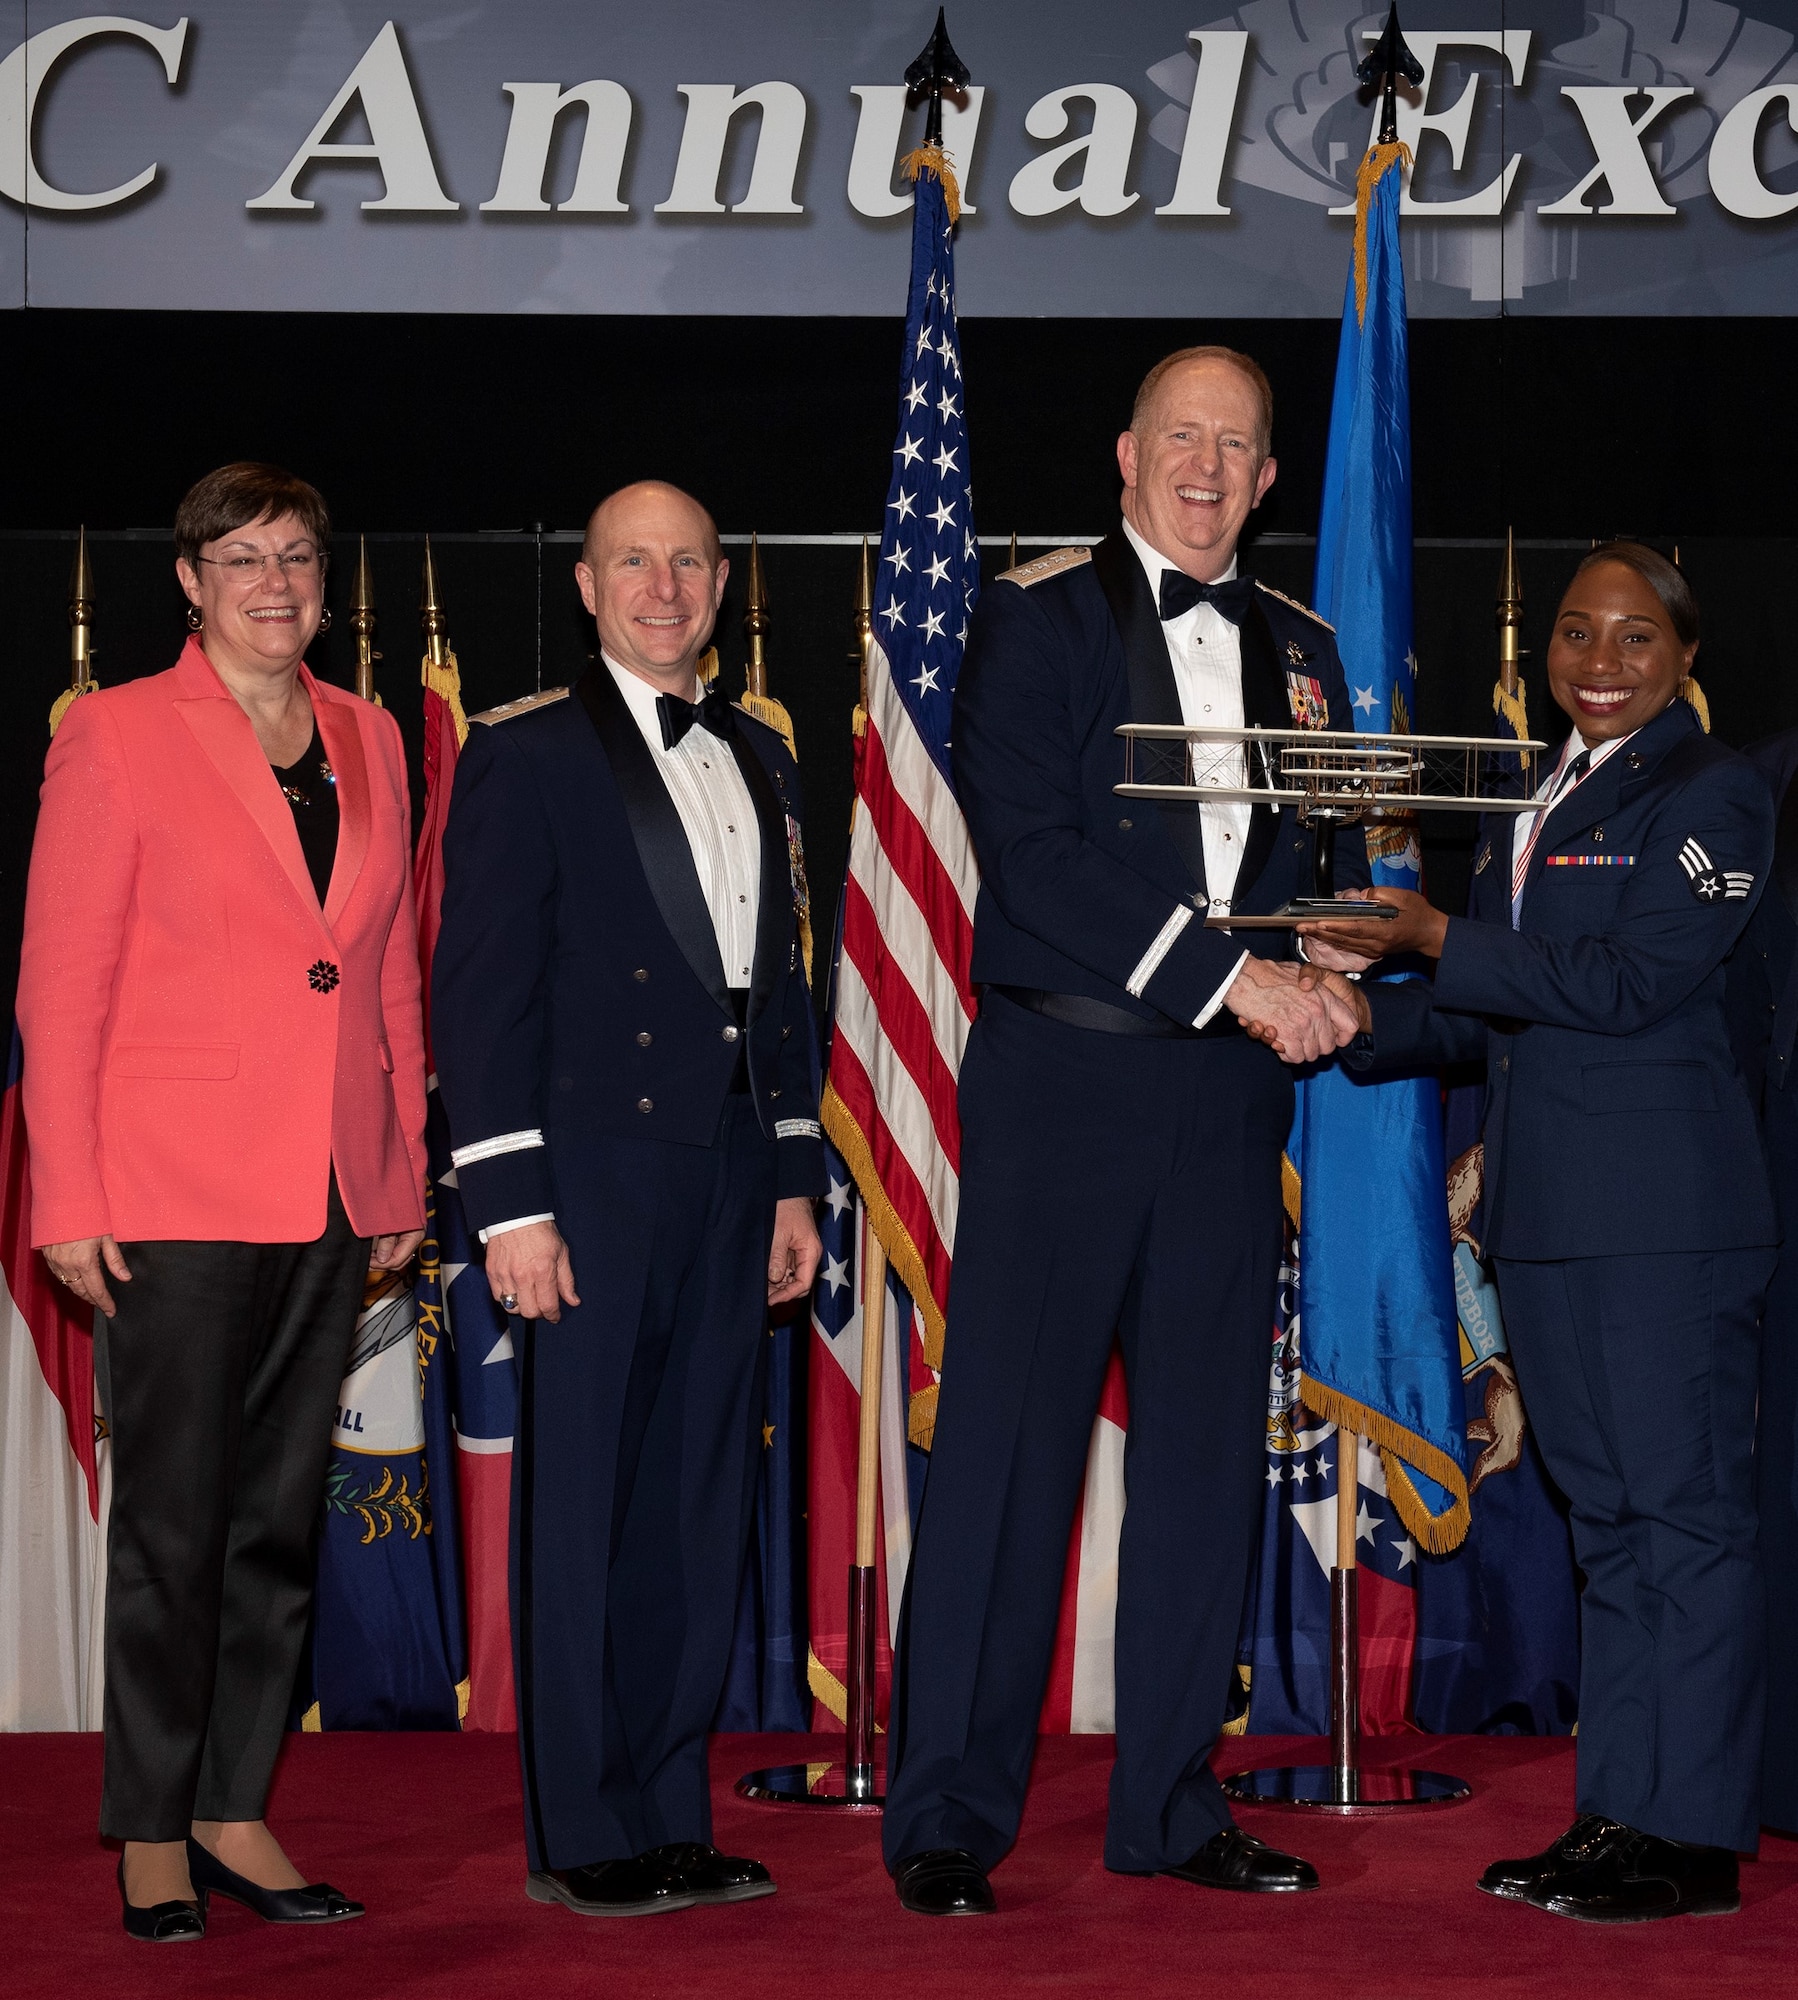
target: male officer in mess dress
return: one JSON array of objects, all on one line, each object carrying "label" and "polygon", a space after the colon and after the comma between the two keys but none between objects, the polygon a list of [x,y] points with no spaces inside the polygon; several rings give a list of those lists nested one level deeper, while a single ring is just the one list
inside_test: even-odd
[{"label": "male officer in mess dress", "polygon": [[[1352,713],[1330,627],[1235,568],[1237,538],[1273,479],[1270,390],[1256,363],[1222,348],[1171,355],[1146,378],[1119,448],[1123,532],[1013,569],[980,599],[957,692],[953,766],[982,871],[971,973],[983,996],[961,1072],[961,1202],[937,1429],[902,1623],[884,1846],[904,1907],[927,1915],[979,1914],[996,1907],[987,1874],[1015,1840],[1052,1650],[1069,1533],[1110,1345],[1121,1341],[1131,1405],[1115,1646],[1117,1748],[1105,1849],[1108,1867],[1242,1890],[1308,1889],[1316,1873],[1237,1830],[1206,1759],[1222,1723],[1262,1492],[1266,1385],[1281,1239],[1280,1157],[1293,1109],[1290,1076],[1241,1023],[1257,1021],[1300,1060],[1322,1058],[1353,1036],[1353,1020],[1295,957],[1290,932],[1220,929],[1206,920],[1269,911],[1313,886],[1312,836],[1288,810],[1121,800],[1124,722],[1348,728]],[[1349,833],[1335,850],[1341,885],[1367,881],[1361,836]]]},{"label": "male officer in mess dress", "polygon": [[815,1042],[795,912],[802,886],[798,772],[780,737],[695,681],[728,574],[710,516],[677,488],[645,483],[614,494],[592,514],[576,574],[602,653],[578,687],[526,698],[476,719],[459,766],[445,841],[446,881],[433,985],[434,1048],[467,1219],[481,1232],[493,1294],[512,1313],[520,1388],[512,1509],[512,1616],[530,1896],[586,1914],[632,1915],[772,1894],[766,1869],[712,1848],[705,1737],[723,1686],[752,1513],[767,1307],[807,1293],[820,1255],[812,1201],[824,1188]]}]

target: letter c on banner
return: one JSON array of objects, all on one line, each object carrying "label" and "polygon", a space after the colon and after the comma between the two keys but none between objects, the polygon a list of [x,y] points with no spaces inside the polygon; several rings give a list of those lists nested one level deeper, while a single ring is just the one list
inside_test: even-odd
[{"label": "letter c on banner", "polygon": [[1798,190],[1782,194],[1768,188],[1760,177],[1756,156],[1759,133],[1767,111],[1783,98],[1788,126],[1798,134],[1798,85],[1787,83],[1762,88],[1741,98],[1722,119],[1709,148],[1709,178],[1714,197],[1727,212],[1746,219],[1773,219],[1798,210]]},{"label": "letter c on banner", "polygon": [[66,212],[94,210],[121,203],[150,185],[160,168],[154,162],[130,180],[106,191],[73,194],[50,185],[39,173],[31,143],[37,100],[55,65],[83,42],[117,35],[148,45],[161,58],[169,85],[177,82],[189,23],[186,16],[165,30],[127,17],[99,16],[73,19],[30,36],[0,62],[0,195],[32,208]]}]

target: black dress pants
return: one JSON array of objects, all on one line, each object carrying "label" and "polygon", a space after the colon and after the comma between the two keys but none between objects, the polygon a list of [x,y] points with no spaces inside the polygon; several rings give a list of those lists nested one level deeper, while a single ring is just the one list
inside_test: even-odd
[{"label": "black dress pants", "polygon": [[1752,1852],[1757,1840],[1764,1697],[1763,1600],[1753,1491],[1759,1320],[1776,1253],[1767,1248],[1497,1263],[1506,1328],[1532,1425],[1549,1471],[1571,1504],[1575,1556],[1583,1573],[1577,1807],[1666,1839]]},{"label": "black dress pants", "polygon": [[132,1279],[112,1284],[117,1317],[98,1321],[96,1365],[113,1448],[105,1639],[104,1776],[101,1833],[150,1843],[184,1838],[193,1819],[244,1821],[261,1817],[290,1703],[311,1600],[314,1539],[337,1396],[366,1279],[369,1241],[354,1235],[332,1178],[324,1234],[309,1244],[153,1240],[120,1245]]},{"label": "black dress pants", "polygon": [[763,1440],[759,1421],[768,1347],[766,1277],[777,1203],[777,1147],[761,1133],[750,1097],[730,1095],[711,1147],[551,1132],[562,1227],[582,1304],[563,1308],[560,1323],[514,1320],[521,1397],[513,1465],[511,1604],[529,1868],[562,1869],[626,1857],[666,1843],[711,1840],[707,1734],[725,1683]]},{"label": "black dress pants", "polygon": [[1261,1514],[1269,1360],[1281,1243],[1280,1154],[1291,1121],[1292,1081],[1270,1051],[1242,1036],[1205,1042],[1121,1037],[1055,1023],[988,992],[961,1068],[961,1202],[936,1432],[896,1651],[884,1845],[888,1866],[922,1849],[962,1847],[991,1868],[1016,1839],[1052,1655],[1069,1540],[1110,1347],[1121,1344],[1130,1400],[1115,1640],[1116,1746],[1105,1841],[1107,1866],[1147,1873],[1182,1862],[1232,1819],[1207,1758],[1224,1720],[1245,1587]]}]

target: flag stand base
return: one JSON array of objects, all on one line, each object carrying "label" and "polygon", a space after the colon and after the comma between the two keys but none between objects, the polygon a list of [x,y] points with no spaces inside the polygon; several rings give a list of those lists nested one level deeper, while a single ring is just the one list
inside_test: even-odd
[{"label": "flag stand base", "polygon": [[875,1756],[876,1623],[878,1606],[877,1571],[871,1566],[852,1566],[849,1572],[849,1657],[845,1679],[846,1709],[844,1761],[789,1764],[752,1771],[736,1781],[735,1792],[746,1800],[769,1805],[821,1807],[869,1813],[882,1812],[885,1801],[878,1784]]},{"label": "flag stand base", "polygon": [[[1357,1569],[1354,1563],[1353,1525],[1339,1535],[1339,1550],[1348,1562],[1331,1570],[1332,1612],[1331,1763],[1324,1765],[1269,1767],[1235,1773],[1222,1781],[1223,1792],[1235,1802],[1346,1815],[1370,1814],[1455,1805],[1472,1796],[1465,1780],[1435,1772],[1402,1767],[1360,1768],[1358,1757],[1358,1704]],[[1344,1517],[1352,1524],[1353,1484]],[[1339,1510],[1345,1480],[1339,1475]],[[1354,1440],[1339,1433],[1350,1448]]]}]

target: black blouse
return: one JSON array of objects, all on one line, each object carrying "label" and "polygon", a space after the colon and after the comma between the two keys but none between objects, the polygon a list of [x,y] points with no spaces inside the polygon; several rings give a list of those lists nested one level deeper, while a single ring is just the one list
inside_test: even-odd
[{"label": "black blouse", "polygon": [[326,758],[315,721],[311,740],[300,760],[288,767],[272,766],[277,781],[292,810],[302,849],[321,909],[326,900],[335,859],[339,830],[339,814],[335,777]]}]

